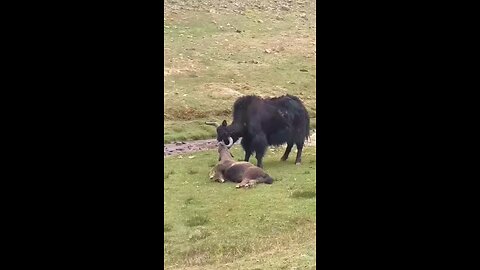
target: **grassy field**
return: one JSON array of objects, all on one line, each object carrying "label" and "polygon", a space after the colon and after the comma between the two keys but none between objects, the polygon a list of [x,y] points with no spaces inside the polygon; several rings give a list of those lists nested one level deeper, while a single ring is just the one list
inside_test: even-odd
[{"label": "grassy field", "polygon": [[[292,152],[287,162],[279,161],[285,147],[269,150],[264,161],[265,170],[275,179],[272,185],[260,184],[250,189],[236,189],[232,182],[220,183],[211,181],[207,175],[219,158],[215,150],[194,153],[188,156],[176,156],[165,158],[164,166],[164,269],[292,269],[296,267],[303,269],[315,269],[316,263],[316,157],[315,147],[305,147],[302,157],[302,165],[298,166],[294,165],[295,152]],[[236,159],[243,158],[243,151],[238,145],[231,149]],[[254,157],[250,162],[256,162]]]},{"label": "grassy field", "polygon": [[205,120],[226,120],[231,123],[231,112],[233,103],[239,96],[253,94],[266,97],[287,94],[297,95],[304,102],[312,119],[312,128],[316,125],[315,84],[316,76],[315,1],[260,0],[230,1],[183,1],[167,0],[165,4],[164,39],[164,105],[164,142],[168,143],[173,141],[212,138],[216,135],[214,129],[203,125]]},{"label": "grassy field", "polygon": [[[164,0],[164,142],[215,138],[215,127],[203,125],[206,120],[231,122],[232,107],[235,100],[242,95],[255,94],[264,97],[292,94],[298,96],[304,103],[310,115],[312,128],[316,128],[316,46],[315,1],[265,0],[222,1],[216,0]],[[284,151],[284,146],[278,149],[270,148],[264,160],[265,170],[275,179],[272,185],[261,184],[251,189],[236,189],[234,183],[212,182],[207,175],[218,159],[218,153],[214,150],[164,158],[164,269],[315,269],[316,263],[316,151],[314,147],[306,147],[303,152],[301,166],[294,165],[295,147],[287,162],[281,162],[280,158]],[[237,160],[243,158],[244,152],[238,145],[231,150]],[[251,162],[256,164],[256,159],[252,157]]]}]

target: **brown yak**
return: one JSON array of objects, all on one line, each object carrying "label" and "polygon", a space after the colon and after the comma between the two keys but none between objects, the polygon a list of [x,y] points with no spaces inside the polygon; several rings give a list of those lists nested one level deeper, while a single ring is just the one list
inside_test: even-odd
[{"label": "brown yak", "polygon": [[253,186],[257,183],[262,183],[273,184],[273,179],[260,168],[248,162],[242,161],[235,161],[230,153],[229,148],[233,144],[232,140],[229,145],[225,145],[222,141],[218,143],[219,162],[217,164],[210,172],[210,179],[221,182],[229,181],[237,183],[236,188],[244,187],[248,188]]}]

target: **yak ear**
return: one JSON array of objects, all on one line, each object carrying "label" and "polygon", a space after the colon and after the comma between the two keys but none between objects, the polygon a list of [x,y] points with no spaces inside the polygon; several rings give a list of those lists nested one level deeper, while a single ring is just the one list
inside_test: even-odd
[{"label": "yak ear", "polygon": [[224,121],[223,119],[222,126],[227,126],[227,123],[225,119]]}]

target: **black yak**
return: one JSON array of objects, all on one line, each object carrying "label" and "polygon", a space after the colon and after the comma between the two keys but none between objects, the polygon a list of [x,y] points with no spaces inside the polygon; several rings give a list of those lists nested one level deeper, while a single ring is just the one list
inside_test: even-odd
[{"label": "black yak", "polygon": [[206,122],[206,124],[217,126],[217,140],[222,141],[226,144],[230,145],[242,137],[241,145],[245,151],[245,161],[249,161],[250,156],[255,152],[257,161],[257,166],[263,168],[262,160],[269,145],[281,145],[287,142],[287,148],[281,160],[286,161],[293,145],[296,144],[297,148],[296,165],[300,164],[302,151],[305,141],[309,135],[309,124],[310,120],[307,110],[299,98],[291,95],[286,95],[279,97],[263,99],[257,96],[246,96],[238,98],[233,105],[233,122],[229,126],[224,119],[222,125],[212,122]]},{"label": "black yak", "polygon": [[273,179],[260,168],[248,162],[241,161],[239,162],[233,159],[227,145],[222,142],[217,143],[219,147],[218,149],[220,160],[216,166],[212,169],[209,176],[211,180],[222,182],[229,181],[239,183],[236,187],[238,188],[243,187],[247,188],[253,186],[257,183],[262,183],[273,184]]}]

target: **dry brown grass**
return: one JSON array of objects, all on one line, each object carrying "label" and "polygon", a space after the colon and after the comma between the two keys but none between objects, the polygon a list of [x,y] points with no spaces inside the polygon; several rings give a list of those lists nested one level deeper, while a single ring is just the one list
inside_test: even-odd
[{"label": "dry brown grass", "polygon": [[[311,116],[316,117],[315,90],[316,71],[315,48],[315,4],[310,1],[301,2],[275,1],[258,1],[249,0],[240,2],[232,1],[179,1],[167,2],[165,7],[164,48],[164,102],[165,106],[164,119],[170,121],[181,121],[226,119],[231,121],[231,110],[235,99],[242,95],[258,95],[262,97],[270,97],[288,94],[296,95],[304,102]],[[201,132],[201,127],[195,124],[190,127],[192,135],[196,137]],[[171,139],[175,133],[166,126],[165,131]],[[188,139],[190,134],[178,134]]]}]

